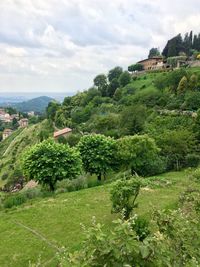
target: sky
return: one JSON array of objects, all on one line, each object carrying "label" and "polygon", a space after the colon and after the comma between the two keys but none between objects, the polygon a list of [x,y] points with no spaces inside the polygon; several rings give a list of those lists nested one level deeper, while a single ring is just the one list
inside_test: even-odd
[{"label": "sky", "polygon": [[92,86],[94,77],[98,74],[103,73],[116,66],[121,66],[126,70],[128,65],[147,57],[149,49],[153,47],[158,47],[162,50],[167,40],[179,33],[184,33],[191,30],[198,33],[200,22],[200,0],[110,0],[0,0],[0,93],[10,93],[23,92],[44,94],[48,92],[61,92],[69,94],[86,89]]}]

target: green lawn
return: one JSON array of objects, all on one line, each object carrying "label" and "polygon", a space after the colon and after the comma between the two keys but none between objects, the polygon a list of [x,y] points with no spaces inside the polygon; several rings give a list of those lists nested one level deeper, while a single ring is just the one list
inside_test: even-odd
[{"label": "green lawn", "polygon": [[[37,200],[32,201],[20,207],[7,211],[2,211],[0,215],[1,216],[0,225],[0,267],[19,267],[28,266],[30,261],[35,262],[40,254],[44,266],[56,267],[56,260],[54,257],[57,250],[63,246],[67,247],[71,251],[78,249],[83,238],[83,231],[80,224],[82,223],[87,226],[90,226],[92,217],[95,216],[98,221],[110,226],[111,222],[116,216],[110,213],[111,205],[109,198],[109,191],[110,185],[105,185],[76,192],[60,194],[54,197]],[[165,208],[174,207],[180,192],[184,190],[187,186],[191,184],[186,172],[174,172],[158,176],[163,180],[167,180],[173,183],[165,187],[146,188],[142,190],[138,200],[139,204],[137,212],[146,216],[151,215],[152,207],[161,208]],[[193,182],[192,186],[197,186]]]}]

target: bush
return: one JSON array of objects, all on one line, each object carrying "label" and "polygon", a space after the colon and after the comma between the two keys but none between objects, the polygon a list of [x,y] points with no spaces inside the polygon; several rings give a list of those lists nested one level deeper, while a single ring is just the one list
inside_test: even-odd
[{"label": "bush", "polygon": [[197,167],[199,164],[200,160],[200,156],[196,154],[188,154],[186,157],[186,165],[189,167]]},{"label": "bush", "polygon": [[198,168],[192,172],[191,177],[197,181],[200,182],[200,168]]},{"label": "bush", "polygon": [[87,188],[88,186],[86,178],[83,176],[81,176],[76,179],[72,180],[65,179],[57,182],[56,187],[57,188],[56,193],[60,193],[76,191]]},{"label": "bush", "polygon": [[160,174],[165,172],[167,167],[167,160],[165,158],[158,155],[156,155],[151,161],[147,160],[146,164],[144,164],[142,169],[141,170],[140,175],[144,176],[151,176]]},{"label": "bush", "polygon": [[149,226],[149,222],[144,218],[137,216],[139,217],[136,217],[132,224],[132,226],[133,230],[134,230],[139,238],[140,241],[143,241],[150,233]]},{"label": "bush", "polygon": [[18,206],[26,202],[27,199],[25,195],[21,194],[15,194],[17,195],[13,195],[6,198],[3,203],[4,208],[12,208],[14,206]]},{"label": "bush", "polygon": [[37,187],[33,188],[29,188],[24,190],[23,188],[21,195],[22,194],[28,199],[33,199],[38,197],[42,197],[42,193],[40,188]]},{"label": "bush", "polygon": [[8,174],[6,173],[4,173],[1,178],[2,180],[6,180],[8,178]]},{"label": "bush", "polygon": [[124,217],[124,219],[128,219],[130,216],[133,210],[137,205],[136,203],[135,203],[139,193],[141,184],[138,178],[132,177],[131,176],[130,180],[119,180],[114,183],[112,188],[111,191],[112,211],[112,212],[117,213],[123,213]]}]

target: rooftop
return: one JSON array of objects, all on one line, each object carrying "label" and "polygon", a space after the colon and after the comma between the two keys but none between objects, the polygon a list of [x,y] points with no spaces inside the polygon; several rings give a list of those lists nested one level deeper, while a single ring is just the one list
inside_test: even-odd
[{"label": "rooftop", "polygon": [[70,128],[64,128],[64,129],[54,132],[54,138],[57,137],[61,136],[62,135],[66,134],[72,131],[72,129]]}]

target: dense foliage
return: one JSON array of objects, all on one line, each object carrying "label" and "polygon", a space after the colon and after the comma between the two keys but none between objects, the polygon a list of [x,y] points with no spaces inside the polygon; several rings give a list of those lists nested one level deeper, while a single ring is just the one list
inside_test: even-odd
[{"label": "dense foliage", "polygon": [[136,200],[139,194],[141,184],[139,178],[137,178],[131,177],[130,179],[126,180],[125,179],[116,181],[113,185],[112,188],[111,192],[112,210],[114,212],[123,214],[124,218],[127,219],[129,218],[133,210],[137,205]]},{"label": "dense foliage", "polygon": [[78,149],[79,149],[85,171],[90,173],[91,174],[96,174],[98,178],[100,181],[103,174],[105,176],[107,172],[116,166],[116,142],[112,138],[103,136],[104,135],[87,135],[82,137],[78,145]]},{"label": "dense foliage", "polygon": [[76,178],[76,176],[80,174],[81,170],[81,161],[77,151],[69,146],[62,144],[56,143],[52,140],[48,139],[30,148],[25,154],[23,160],[23,169],[25,174],[29,179],[33,179],[39,182],[40,184],[49,186],[50,190],[54,191],[56,182],[65,178],[72,179]]}]

